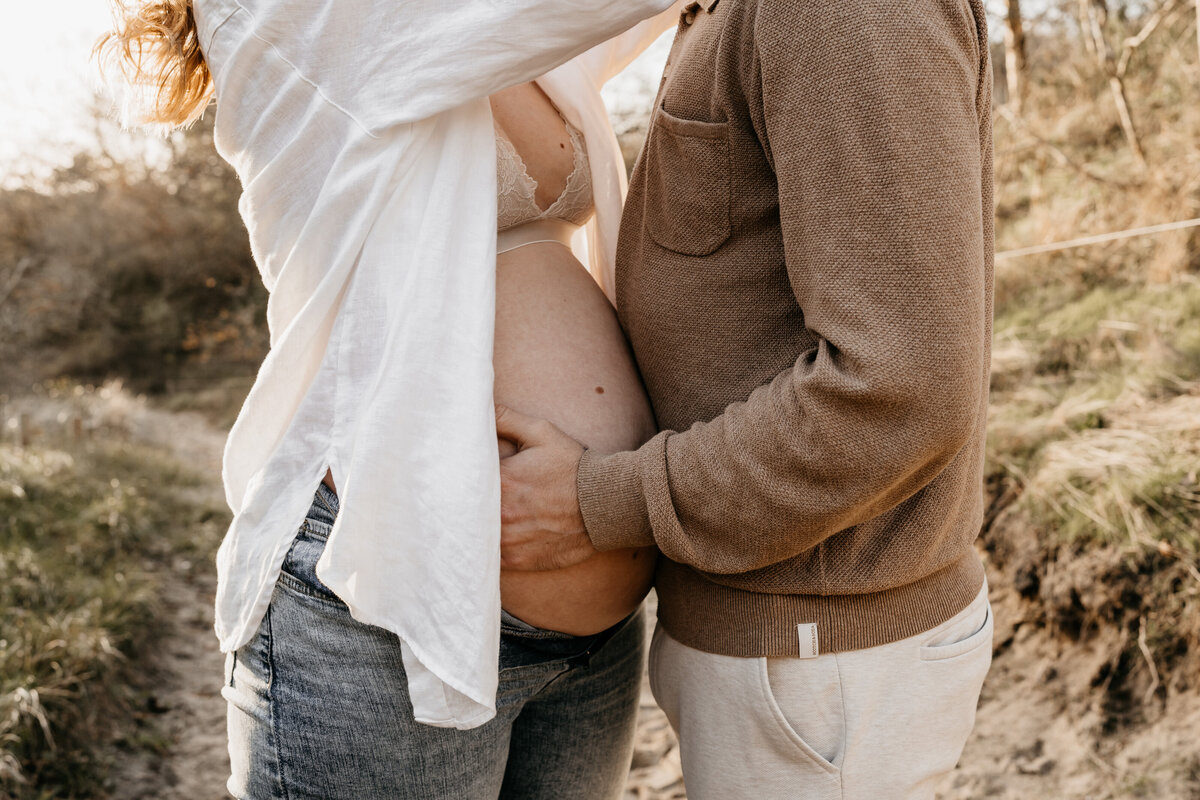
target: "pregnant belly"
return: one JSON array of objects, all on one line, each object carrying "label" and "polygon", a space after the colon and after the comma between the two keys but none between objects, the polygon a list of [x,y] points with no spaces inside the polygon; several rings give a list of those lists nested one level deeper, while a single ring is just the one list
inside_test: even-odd
[{"label": "pregnant belly", "polygon": [[[600,289],[565,246],[543,242],[500,254],[497,261],[497,305],[494,361],[496,401],[523,413],[547,419],[590,448],[606,453],[634,449],[655,433],[653,418],[643,387],[615,313]],[[500,578],[503,608],[531,625],[581,636],[604,630],[632,612],[650,589],[655,559],[654,549],[606,551],[568,569],[544,572],[503,571]],[[513,452],[508,442],[501,442],[502,455]]]}]

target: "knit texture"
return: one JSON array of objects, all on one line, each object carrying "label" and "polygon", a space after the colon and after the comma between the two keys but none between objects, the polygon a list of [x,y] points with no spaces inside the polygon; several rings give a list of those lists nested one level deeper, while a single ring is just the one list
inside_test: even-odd
[{"label": "knit texture", "polygon": [[664,554],[658,574],[659,618],[675,639],[708,652],[747,656],[798,654],[797,623],[817,623],[821,653],[876,646],[927,631],[964,608],[982,586],[983,570],[973,546],[983,515],[982,477],[990,354],[993,274],[991,84],[985,13],[981,0],[719,0],[685,16],[672,50],[646,145],[631,179],[617,259],[617,305],[663,432],[636,452],[605,455],[587,451],[579,464],[578,495],[589,535],[600,550],[656,543]]}]

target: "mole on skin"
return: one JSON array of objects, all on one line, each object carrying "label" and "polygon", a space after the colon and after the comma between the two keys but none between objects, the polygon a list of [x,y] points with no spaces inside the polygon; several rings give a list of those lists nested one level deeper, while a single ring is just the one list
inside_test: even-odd
[{"label": "mole on skin", "polygon": [[597,386],[595,390],[596,394],[604,394],[605,390],[602,386]]}]

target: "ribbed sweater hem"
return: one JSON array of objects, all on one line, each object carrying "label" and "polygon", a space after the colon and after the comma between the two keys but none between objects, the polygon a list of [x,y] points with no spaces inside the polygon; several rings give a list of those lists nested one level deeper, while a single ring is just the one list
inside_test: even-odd
[{"label": "ribbed sweater hem", "polygon": [[984,568],[973,549],[947,567],[916,582],[874,593],[830,596],[760,593],[717,584],[693,568],[662,558],[656,576],[659,621],[673,638],[685,645],[709,653],[742,657],[795,656],[800,653],[797,625],[816,622],[820,653],[845,652],[883,645],[925,632],[950,619],[971,603],[984,583]]}]

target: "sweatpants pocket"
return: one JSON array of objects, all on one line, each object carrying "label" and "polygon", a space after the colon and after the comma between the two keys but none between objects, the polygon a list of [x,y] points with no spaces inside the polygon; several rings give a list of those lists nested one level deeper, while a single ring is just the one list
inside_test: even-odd
[{"label": "sweatpants pocket", "polygon": [[839,669],[835,655],[827,655],[812,659],[784,657],[758,659],[762,689],[767,710],[774,716],[783,734],[795,744],[805,756],[830,773],[836,773],[844,751],[846,723]]}]

